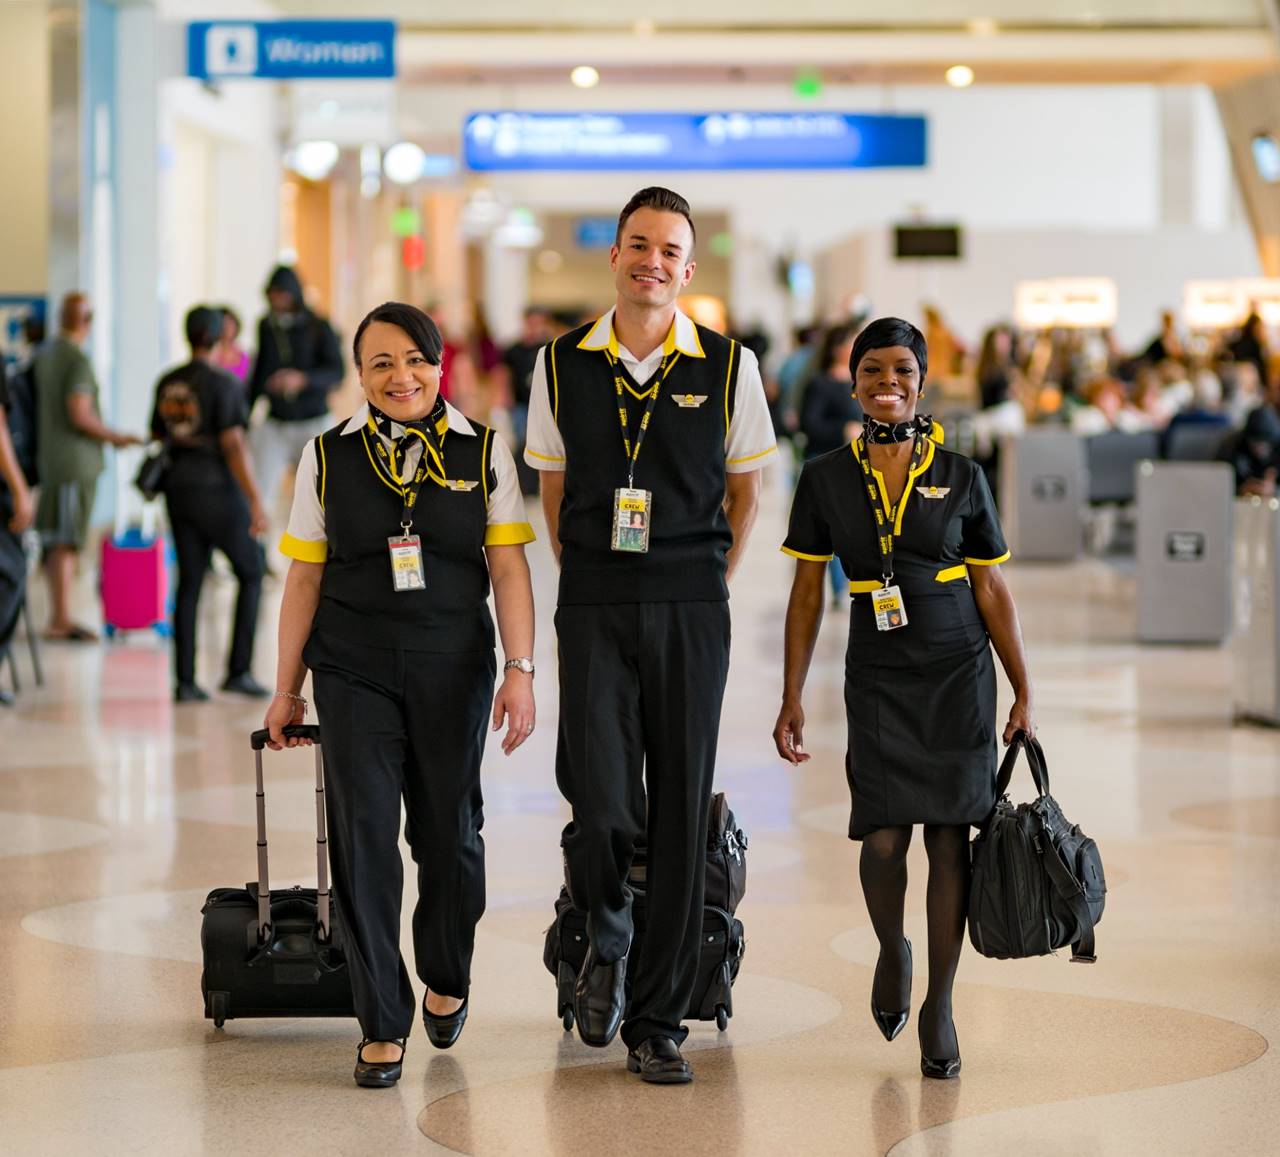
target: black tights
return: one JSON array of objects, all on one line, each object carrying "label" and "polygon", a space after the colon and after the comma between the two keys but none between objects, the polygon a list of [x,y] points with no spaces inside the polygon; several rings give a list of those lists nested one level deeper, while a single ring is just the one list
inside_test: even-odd
[{"label": "black tights", "polygon": [[[952,1018],[952,990],[964,939],[969,879],[968,825],[924,825],[924,840],[929,863],[926,907],[928,928],[928,989],[920,1010],[919,1030],[922,1052],[931,1058],[945,1058],[959,1055]],[[859,872],[867,907],[881,950],[873,983],[873,1000],[884,1011],[904,1010],[910,1006],[910,967],[902,929],[907,878],[906,857],[914,830],[909,825],[877,829],[863,838]]]}]

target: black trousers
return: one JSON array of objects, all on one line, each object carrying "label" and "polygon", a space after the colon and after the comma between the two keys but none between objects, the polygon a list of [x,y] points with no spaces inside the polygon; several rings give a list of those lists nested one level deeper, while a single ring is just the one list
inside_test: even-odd
[{"label": "black trousers", "polygon": [[631,896],[626,880],[638,834],[647,833],[647,931],[639,958],[631,957],[632,1001],[621,1033],[629,1048],[656,1034],[684,1041],[683,1020],[696,978],[702,922],[706,828],[730,646],[730,615],[727,601],[561,606],[556,613],[560,667],[560,715],[556,766],[558,786],[574,812],[561,840],[574,903],[588,912],[588,935],[600,962],[612,962],[628,952],[632,935]]},{"label": "black trousers", "polygon": [[177,559],[178,571],[174,629],[176,682],[195,683],[198,602],[214,548],[224,552],[239,583],[226,674],[233,677],[250,671],[265,563],[261,545],[251,536],[248,504],[238,487],[191,487],[166,493],[166,501]]},{"label": "black trousers", "polygon": [[374,1041],[407,1037],[417,1014],[414,991],[399,948],[403,866],[398,844],[402,799],[407,813],[405,836],[418,869],[418,900],[412,920],[416,975],[434,992],[463,999],[468,995],[475,929],[485,907],[483,816],[480,769],[495,681],[495,659],[492,651],[445,654],[378,649],[312,634],[302,655],[313,676],[313,690],[325,753],[330,859],[336,901],[344,928],[355,1006],[364,1036]]},{"label": "black trousers", "polygon": [[13,513],[12,498],[0,482],[0,662],[4,661],[17,625],[25,592],[27,564],[20,537],[9,530],[8,523]]}]

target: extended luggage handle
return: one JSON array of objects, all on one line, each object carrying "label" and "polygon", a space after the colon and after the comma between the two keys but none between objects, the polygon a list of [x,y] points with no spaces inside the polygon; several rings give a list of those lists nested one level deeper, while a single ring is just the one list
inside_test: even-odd
[{"label": "extended luggage handle", "polygon": [[1006,794],[1010,785],[1019,750],[1025,751],[1033,779],[1039,796],[1045,796],[1050,793],[1048,769],[1043,750],[1038,740],[1028,736],[1023,730],[1018,730],[1012,739],[998,771],[995,795],[997,801]]},{"label": "extended luggage handle", "polygon": [[[322,751],[319,725],[286,725],[283,729],[284,737],[310,739],[315,745],[315,785],[317,840],[317,923],[322,940],[328,940],[330,933],[330,894],[328,884],[327,844]],[[265,798],[262,753],[271,736],[267,729],[253,731],[250,738],[255,757],[258,879],[257,884],[258,924],[259,937],[265,940],[270,930],[270,892],[265,814]]]}]

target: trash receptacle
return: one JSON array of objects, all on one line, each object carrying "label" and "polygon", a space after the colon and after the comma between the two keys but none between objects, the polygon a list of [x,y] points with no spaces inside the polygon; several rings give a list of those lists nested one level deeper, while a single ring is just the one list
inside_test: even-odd
[{"label": "trash receptacle", "polygon": [[1276,603],[1277,577],[1280,572],[1280,500],[1254,497],[1238,499],[1235,504],[1234,587],[1234,632],[1232,640],[1233,678],[1233,711],[1237,719],[1280,725],[1280,623]]},{"label": "trash receptacle", "polygon": [[1234,474],[1226,463],[1175,463],[1148,461],[1140,463],[1137,473],[1137,615],[1138,639],[1144,642],[1221,644],[1231,632],[1233,510]]},{"label": "trash receptacle", "polygon": [[1066,429],[1030,429],[1020,436],[1004,438],[1001,445],[1001,517],[1013,556],[1020,560],[1069,561],[1080,556],[1082,544],[1082,508],[1084,501],[1084,452],[1081,439]]}]

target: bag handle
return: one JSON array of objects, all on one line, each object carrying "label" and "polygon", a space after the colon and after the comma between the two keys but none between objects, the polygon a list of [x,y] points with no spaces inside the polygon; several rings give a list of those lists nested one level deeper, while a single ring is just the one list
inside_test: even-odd
[{"label": "bag handle", "polygon": [[[327,844],[322,751],[319,725],[286,725],[283,729],[284,737],[310,739],[315,745],[315,780],[317,839],[317,924],[322,940],[328,940],[330,933],[330,893],[328,885]],[[259,937],[265,941],[270,931],[270,892],[265,814],[265,796],[262,760],[262,752],[270,738],[269,729],[259,729],[251,734],[250,740],[255,756],[258,877],[257,886],[258,924]]]},{"label": "bag handle", "polygon": [[1024,749],[1039,796],[1047,796],[1050,790],[1047,764],[1042,747],[1037,739],[1030,737],[1022,730],[1017,730],[1014,735],[998,771],[995,795],[997,800],[1004,796],[1009,788],[1019,751]]},{"label": "bag handle", "polygon": [[1037,848],[1040,852],[1048,874],[1059,894],[1070,906],[1076,919],[1080,937],[1073,946],[1072,962],[1096,963],[1094,923],[1087,901],[1084,887],[1063,862],[1055,846],[1047,838],[1037,842]]}]

